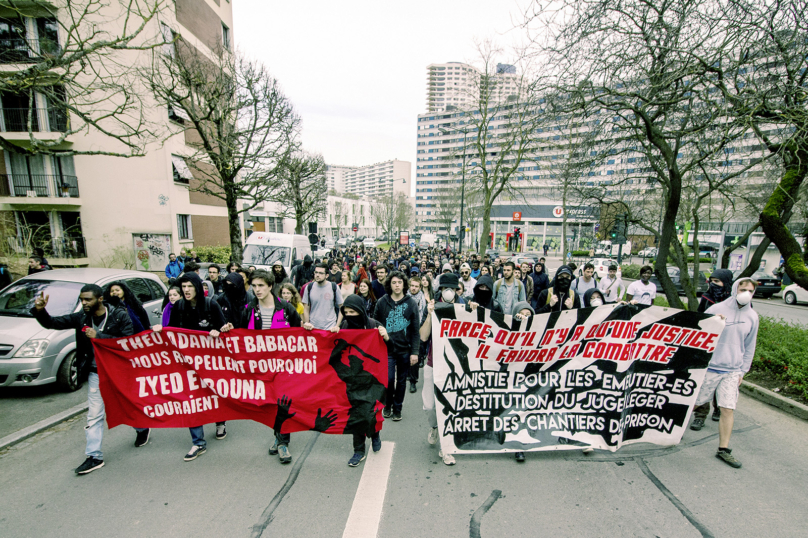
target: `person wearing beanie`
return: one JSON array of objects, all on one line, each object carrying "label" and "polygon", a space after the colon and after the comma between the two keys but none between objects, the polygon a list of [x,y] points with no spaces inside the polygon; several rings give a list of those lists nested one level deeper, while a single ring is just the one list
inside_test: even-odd
[{"label": "person wearing beanie", "polygon": [[515,312],[514,317],[521,320],[531,316],[535,315],[535,311],[531,305],[527,301],[523,301],[516,304],[514,308]]},{"label": "person wearing beanie", "polygon": [[442,265],[441,274],[436,277],[433,282],[433,291],[436,292],[440,289],[440,280],[444,275],[453,273],[452,265],[448,262],[446,262]]},{"label": "person wearing beanie", "polygon": [[494,284],[493,279],[489,276],[483,274],[477,282],[473,290],[472,297],[469,303],[471,309],[474,310],[479,306],[495,312],[503,313],[502,305],[493,297],[493,292]]}]

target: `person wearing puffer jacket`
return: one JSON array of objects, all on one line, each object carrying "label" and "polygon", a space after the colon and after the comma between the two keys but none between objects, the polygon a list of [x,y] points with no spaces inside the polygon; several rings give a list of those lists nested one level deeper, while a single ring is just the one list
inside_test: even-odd
[{"label": "person wearing puffer jacket", "polygon": [[728,447],[734,420],[734,413],[739,395],[739,387],[745,373],[749,371],[754,356],[759,325],[759,317],[750,304],[756,288],[756,282],[750,278],[742,278],[734,283],[730,297],[723,301],[708,308],[705,313],[716,315],[725,320],[725,327],[717,341],[698,396],[695,403],[697,407],[709,402],[715,393],[721,413],[719,423],[719,446],[715,456],[734,468],[741,468],[741,463],[732,454]]}]

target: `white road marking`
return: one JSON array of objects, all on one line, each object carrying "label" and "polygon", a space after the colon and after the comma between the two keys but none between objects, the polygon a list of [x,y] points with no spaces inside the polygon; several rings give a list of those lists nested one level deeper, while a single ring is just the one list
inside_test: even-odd
[{"label": "white road marking", "polygon": [[374,454],[368,445],[369,452],[365,461],[361,477],[342,538],[375,538],[377,535],[385,497],[395,443],[384,441],[380,451]]}]

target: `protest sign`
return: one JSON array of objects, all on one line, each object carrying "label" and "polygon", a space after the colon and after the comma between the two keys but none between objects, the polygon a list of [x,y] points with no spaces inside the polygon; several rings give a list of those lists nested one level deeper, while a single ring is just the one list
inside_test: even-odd
[{"label": "protest sign", "polygon": [[589,447],[615,451],[625,444],[643,442],[672,446],[680,441],[715,345],[725,325],[719,317],[667,308],[610,305],[537,315],[521,321],[481,308],[469,312],[463,305],[437,306],[432,318],[435,393],[441,448],[448,453],[571,449]]},{"label": "protest sign", "polygon": [[248,419],[263,423],[282,433],[311,430],[335,434],[380,431],[387,384],[387,352],[382,336],[375,330],[343,330],[338,333],[294,328],[267,331],[233,330],[215,339],[202,332],[165,328],[160,332],[147,331],[131,337],[93,340],[101,390],[109,427],[125,424],[135,427],[192,427],[219,421]]}]

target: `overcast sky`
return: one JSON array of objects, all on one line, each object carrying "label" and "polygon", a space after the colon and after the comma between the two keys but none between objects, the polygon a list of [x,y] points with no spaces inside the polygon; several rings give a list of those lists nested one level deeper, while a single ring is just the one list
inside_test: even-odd
[{"label": "overcast sky", "polygon": [[322,153],[328,163],[360,166],[396,158],[412,162],[413,180],[415,173],[417,115],[426,112],[426,66],[432,63],[475,60],[475,39],[494,39],[503,47],[510,45],[517,36],[511,30],[520,17],[518,0],[410,0],[402,2],[298,0],[233,0],[234,38],[237,47],[251,57],[261,60],[279,81],[303,119],[302,139],[305,149]]}]

